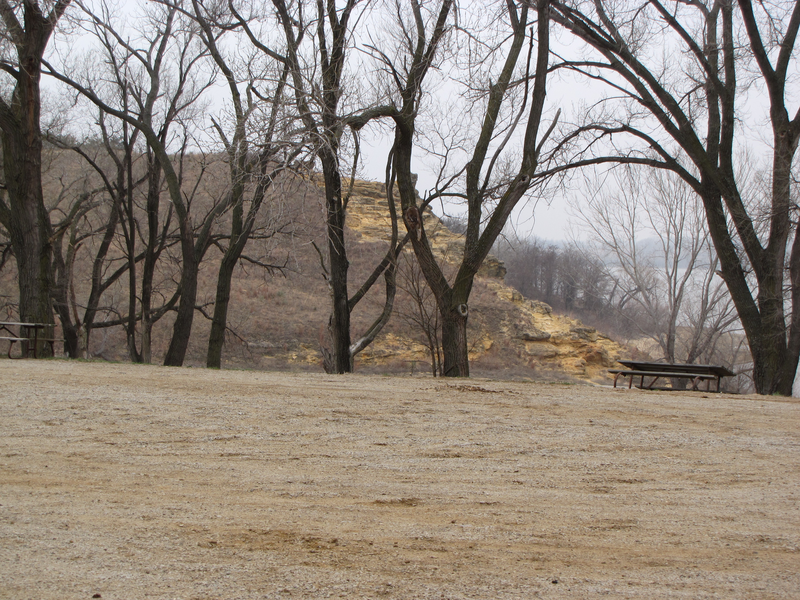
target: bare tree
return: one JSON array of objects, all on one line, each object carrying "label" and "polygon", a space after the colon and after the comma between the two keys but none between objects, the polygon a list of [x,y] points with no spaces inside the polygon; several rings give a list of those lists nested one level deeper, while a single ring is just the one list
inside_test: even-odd
[{"label": "bare tree", "polygon": [[[650,0],[637,6],[599,1],[552,1],[553,19],[586,43],[595,53],[565,62],[563,66],[611,89],[580,133],[587,137],[572,165],[623,162],[643,164],[677,173],[702,199],[709,230],[726,283],[747,336],[754,363],[754,382],[758,393],[790,394],[800,355],[800,238],[797,234],[798,212],[791,196],[792,169],[800,135],[800,111],[787,105],[792,95],[792,68],[796,69],[796,42],[800,21],[800,3],[789,1],[755,5],[749,0],[714,0],[695,2]],[[734,163],[736,145],[746,133],[738,109],[752,77],[766,92],[769,111],[764,116],[772,137],[771,188],[766,205],[748,204]],[[746,34],[744,46],[736,36],[743,30]],[[765,227],[760,229],[757,222],[763,216]]]},{"label": "bare tree", "polygon": [[415,258],[405,255],[398,269],[398,286],[407,296],[407,308],[397,309],[398,317],[422,335],[424,345],[428,351],[431,361],[431,372],[434,377],[441,376],[443,372],[441,333],[438,307],[430,289],[427,284]]},{"label": "bare tree", "polygon": [[[419,5],[413,2],[413,24],[405,29],[409,47],[408,69],[392,66],[402,102],[395,120],[395,162],[405,223],[422,270],[437,301],[441,317],[445,376],[469,376],[467,335],[468,303],[474,278],[518,202],[528,193],[537,170],[541,148],[553,127],[541,136],[539,130],[543,114],[550,52],[549,37],[549,1],[540,0],[533,6],[526,2],[516,3],[510,0],[505,3],[504,23],[509,43],[492,46],[481,39],[470,54],[475,62],[468,66],[501,64],[500,72],[481,74],[491,83],[481,91],[482,122],[467,162],[448,182],[441,181],[438,193],[452,193],[453,183],[463,176],[463,185],[458,193],[467,203],[467,224],[463,259],[452,283],[448,282],[435,258],[424,228],[416,198],[411,170],[412,153],[415,143],[415,128],[424,80],[445,30],[446,11],[442,9],[431,30],[431,40],[427,44],[423,35],[425,24]],[[524,129],[522,146],[514,166],[503,152],[519,125]],[[536,15],[535,35],[528,36],[530,12]],[[526,55],[523,51],[527,40],[531,50]],[[531,65],[535,36],[536,58]]]},{"label": "bare tree", "polygon": [[[117,231],[120,212],[113,197],[105,194],[107,187],[103,185],[95,186],[91,176],[91,168],[80,164],[83,156],[90,165],[98,166],[96,151],[91,157],[86,149],[76,145],[71,147],[76,153],[71,152],[69,141],[47,136],[52,145],[49,151],[55,158],[48,167],[46,175],[60,187],[56,204],[51,210],[51,220],[54,224],[53,247],[53,302],[61,323],[66,355],[73,358],[86,357],[89,344],[89,335],[94,324],[103,291],[126,272],[121,268],[107,280],[104,276],[107,258]],[[93,250],[90,291],[84,305],[77,299],[75,270],[83,249],[88,247]],[[65,163],[62,169],[55,168],[53,162]],[[97,237],[102,238],[96,249],[94,242]]]},{"label": "bare tree", "polygon": [[[53,210],[57,212],[54,241],[55,307],[59,315],[69,356],[80,357],[90,353],[91,334],[94,329],[122,326],[125,331],[129,357],[135,362],[150,362],[152,329],[155,323],[176,305],[178,294],[154,286],[154,279],[161,254],[175,244],[176,237],[171,209],[161,210],[162,177],[160,169],[152,154],[137,144],[138,131],[122,121],[108,117],[92,105],[89,112],[95,114],[94,123],[85,132],[82,141],[50,131],[47,136],[63,169],[48,169],[61,187],[60,200]],[[82,298],[76,284],[75,266],[91,260],[88,293]],[[127,304],[107,295],[117,283],[127,281]],[[163,304],[154,305],[154,298],[164,293],[172,294]],[[70,114],[75,120],[83,120],[85,116],[77,106]],[[72,201],[62,210],[63,196]]]},{"label": "bare tree", "polygon": [[[395,111],[394,107],[367,102],[346,103],[343,98],[354,95],[353,82],[345,82],[348,55],[354,40],[356,23],[370,3],[357,0],[347,0],[338,7],[335,2],[306,2],[288,3],[283,0],[273,0],[286,45],[285,60],[294,94],[297,113],[321,166],[325,197],[327,253],[319,251],[323,270],[330,290],[332,308],[328,328],[332,346],[330,351],[323,347],[326,369],[338,373],[350,372],[353,368],[354,357],[372,342],[389,320],[396,291],[395,274],[397,257],[402,249],[397,229],[397,220],[392,193],[394,177],[390,171],[386,177],[392,230],[389,247],[384,258],[355,294],[349,297],[348,288],[349,263],[345,235],[346,214],[358,162],[358,131],[374,119],[388,116]],[[352,341],[350,317],[354,308],[381,275],[384,276],[386,292],[383,310],[363,335]],[[349,177],[343,177],[345,156],[343,141],[348,132],[352,133],[354,149]],[[254,45],[269,50],[247,26],[246,31]]]},{"label": "bare tree", "polygon": [[[348,196],[343,192],[339,153],[343,124],[339,109],[343,90],[342,81],[351,34],[351,20],[359,0],[347,0],[340,10],[332,2],[325,5],[320,1],[314,6],[300,2],[292,7],[283,0],[273,0],[285,35],[287,47],[287,62],[290,70],[298,112],[307,130],[318,140],[317,153],[322,167],[325,195],[328,258],[329,264],[326,274],[329,284],[332,302],[332,310],[329,328],[332,340],[333,371],[337,373],[351,372],[352,368],[350,349],[350,309],[348,305],[348,262],[345,240],[345,221]],[[310,74],[304,67],[301,56],[307,32],[311,41],[314,67],[319,71]],[[313,15],[309,20],[307,12]]]},{"label": "bare tree", "polygon": [[[654,340],[660,348],[660,359],[670,363],[682,362],[693,363],[707,354],[716,341],[736,323],[736,317],[723,281],[714,275],[718,268],[703,217],[701,204],[695,193],[677,177],[664,173],[648,173],[641,168],[616,169],[610,176],[590,179],[586,187],[597,192],[573,202],[573,207],[592,243],[588,248],[595,255],[604,257],[606,271],[614,282],[617,304],[640,332]],[[639,309],[630,311],[633,304]]]},{"label": "bare tree", "polygon": [[[42,193],[42,136],[40,127],[41,99],[40,85],[43,56],[56,26],[70,4],[70,0],[41,3],[29,0],[14,2],[1,0],[0,15],[3,25],[0,36],[0,73],[11,81],[11,98],[0,96],[0,139],[2,143],[3,177],[7,195],[0,195],[0,220],[8,233],[17,265],[19,289],[19,317],[23,322],[53,323],[51,262],[52,254],[52,228]],[[46,343],[40,351],[43,355],[48,351]]]},{"label": "bare tree", "polygon": [[[229,207],[224,201],[215,204],[194,224],[190,209],[192,200],[198,189],[197,181],[188,191],[183,189],[183,172],[181,167],[191,136],[188,112],[215,79],[214,68],[206,68],[203,76],[197,76],[200,63],[206,64],[207,51],[199,41],[192,24],[181,20],[182,12],[175,6],[157,6],[152,9],[149,20],[150,28],[137,39],[132,40],[118,31],[111,19],[107,6],[98,14],[82,3],[78,3],[89,21],[112,68],[112,79],[122,92],[115,97],[102,97],[101,82],[88,78],[83,82],[49,65],[47,73],[77,91],[107,115],[123,121],[141,133],[154,162],[154,175],[147,196],[155,201],[160,192],[160,183],[162,175],[178,223],[180,242],[180,267],[179,298],[171,341],[164,360],[165,365],[178,366],[183,363],[188,345],[197,300],[197,276],[200,263],[210,244],[212,229],[218,216]],[[129,102],[135,106],[135,111],[129,110]],[[155,214],[148,208],[148,215]]]},{"label": "bare tree", "polygon": [[[224,7],[215,5],[208,6],[196,0],[191,1],[191,17],[198,23],[200,36],[225,81],[232,113],[228,128],[222,119],[212,119],[214,128],[224,146],[227,157],[230,180],[227,203],[230,207],[231,225],[227,235],[214,235],[214,243],[219,246],[223,254],[218,273],[216,293],[206,361],[208,367],[219,368],[227,324],[227,317],[233,273],[256,226],[258,216],[275,179],[283,172],[291,168],[294,161],[302,155],[305,147],[302,136],[294,140],[289,132],[294,122],[294,113],[287,115],[288,98],[284,94],[289,70],[286,61],[262,45],[256,46],[245,64],[236,65],[224,50],[225,34],[239,34],[241,16],[234,10],[232,15]],[[270,271],[281,270],[281,265],[260,264]],[[273,230],[260,234],[270,236],[277,232]],[[276,223],[275,228],[279,230],[284,224]]]}]

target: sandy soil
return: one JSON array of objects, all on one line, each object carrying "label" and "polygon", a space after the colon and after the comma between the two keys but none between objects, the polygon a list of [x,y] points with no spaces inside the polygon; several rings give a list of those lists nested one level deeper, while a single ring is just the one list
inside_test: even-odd
[{"label": "sandy soil", "polygon": [[799,598],[800,592],[800,405],[799,400],[692,393],[644,392],[584,386],[493,381],[239,372],[49,361],[1,360],[0,371],[0,597],[17,599],[262,598],[742,598]]}]

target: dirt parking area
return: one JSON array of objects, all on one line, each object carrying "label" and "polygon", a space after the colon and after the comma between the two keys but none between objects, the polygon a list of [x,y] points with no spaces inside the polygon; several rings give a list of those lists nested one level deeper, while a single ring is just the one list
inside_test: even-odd
[{"label": "dirt parking area", "polygon": [[473,380],[444,381],[421,377],[339,376],[188,369],[59,361],[1,360],[0,373],[0,597],[11,599],[131,599],[394,598],[398,599],[591,598],[800,598],[800,402],[796,399],[692,393],[647,392],[574,385]]}]

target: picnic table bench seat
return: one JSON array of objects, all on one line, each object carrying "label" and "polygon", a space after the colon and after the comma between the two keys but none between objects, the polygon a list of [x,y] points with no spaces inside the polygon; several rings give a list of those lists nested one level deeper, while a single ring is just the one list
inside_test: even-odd
[{"label": "picnic table bench seat", "polygon": [[[722,377],[736,375],[724,366],[715,365],[675,364],[621,360],[617,362],[627,367],[623,369],[608,369],[609,373],[614,375],[614,387],[617,387],[617,382],[620,377],[629,377],[628,388],[632,387],[634,378],[639,376],[639,389],[672,389],[674,388],[653,387],[659,378],[682,379],[690,379],[692,383],[692,390],[698,390],[701,382],[706,381],[706,391],[712,391],[719,392]],[[711,381],[716,381],[716,390],[711,390]],[[646,377],[652,378],[648,385],[644,385]]]}]

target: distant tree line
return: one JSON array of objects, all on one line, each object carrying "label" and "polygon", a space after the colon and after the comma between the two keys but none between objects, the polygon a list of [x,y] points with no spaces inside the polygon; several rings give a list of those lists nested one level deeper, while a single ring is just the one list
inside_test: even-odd
[{"label": "distant tree line", "polygon": [[609,295],[613,287],[613,281],[602,260],[593,257],[573,246],[559,244],[535,238],[530,238],[511,243],[506,241],[498,244],[497,255],[503,260],[508,271],[506,282],[527,297],[547,303],[558,311],[584,316],[609,317]]}]

